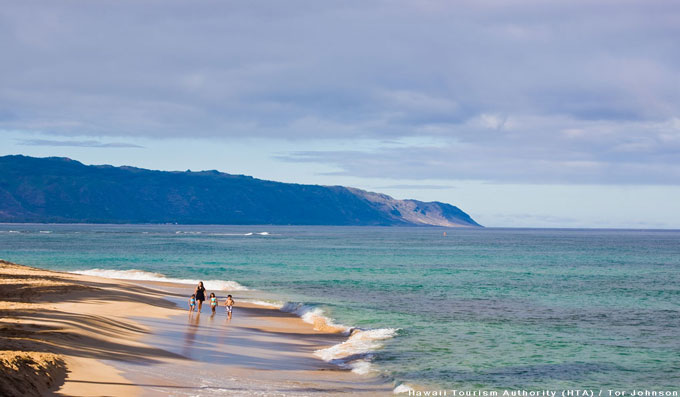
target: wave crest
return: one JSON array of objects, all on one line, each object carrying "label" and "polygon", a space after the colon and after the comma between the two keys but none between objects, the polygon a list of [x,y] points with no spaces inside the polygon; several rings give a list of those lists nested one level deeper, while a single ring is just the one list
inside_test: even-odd
[{"label": "wave crest", "polygon": [[332,319],[326,316],[321,308],[297,302],[288,302],[280,307],[281,311],[292,313],[297,315],[304,321],[314,326],[314,330],[324,332],[349,332],[351,328],[343,325],[335,324]]},{"label": "wave crest", "polygon": [[383,347],[383,341],[394,337],[399,330],[395,328],[381,328],[379,329],[370,329],[366,330],[356,329],[352,330],[351,335],[346,341],[328,348],[322,349],[315,351],[315,355],[326,361],[340,366],[344,368],[349,368],[354,372],[360,374],[366,374],[372,371],[372,367],[371,362],[374,358],[375,352]]},{"label": "wave crest", "polygon": [[73,271],[70,273],[108,278],[133,280],[144,281],[153,281],[183,284],[196,284],[200,281],[204,281],[204,285],[207,290],[234,291],[244,291],[249,289],[235,281],[227,280],[203,280],[185,279],[169,278],[162,274],[144,271],[135,269],[127,270],[97,269],[90,269],[88,270]]},{"label": "wave crest", "polygon": [[345,341],[327,348],[317,350],[313,353],[321,359],[344,368],[348,368],[353,372],[359,374],[367,374],[374,371],[371,361],[375,357],[375,352],[383,347],[383,341],[395,337],[399,329],[395,328],[363,329],[349,327],[335,323],[331,318],[327,317],[321,308],[313,305],[296,302],[269,302],[254,300],[246,300],[257,305],[277,308],[282,311],[297,315],[304,321],[313,325],[315,330],[323,332],[342,332],[349,336]]}]

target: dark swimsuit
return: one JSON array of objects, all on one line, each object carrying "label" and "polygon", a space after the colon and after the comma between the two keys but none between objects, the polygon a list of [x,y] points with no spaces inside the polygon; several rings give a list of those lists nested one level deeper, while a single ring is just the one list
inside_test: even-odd
[{"label": "dark swimsuit", "polygon": [[201,302],[205,301],[205,288],[201,288],[203,289],[198,289],[196,293],[196,300],[201,301]]}]

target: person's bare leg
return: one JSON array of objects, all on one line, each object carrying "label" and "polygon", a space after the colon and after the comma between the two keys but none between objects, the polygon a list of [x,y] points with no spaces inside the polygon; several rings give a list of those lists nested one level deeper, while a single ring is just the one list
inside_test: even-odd
[{"label": "person's bare leg", "polygon": [[201,312],[202,308],[202,301],[199,300],[198,303],[198,312]]}]

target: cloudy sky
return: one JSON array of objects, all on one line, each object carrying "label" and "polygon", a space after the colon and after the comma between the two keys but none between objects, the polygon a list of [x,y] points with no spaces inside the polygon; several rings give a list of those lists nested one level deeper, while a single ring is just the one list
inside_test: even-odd
[{"label": "cloudy sky", "polygon": [[486,226],[680,228],[680,2],[643,0],[370,1],[98,1],[0,1],[0,155],[68,156],[88,164],[132,165],[166,170],[211,169],[288,182],[349,185],[407,198],[442,201],[456,204]]}]

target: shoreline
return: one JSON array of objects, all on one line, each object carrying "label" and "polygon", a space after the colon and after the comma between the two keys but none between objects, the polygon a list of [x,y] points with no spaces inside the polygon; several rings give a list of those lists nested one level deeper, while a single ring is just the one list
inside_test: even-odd
[{"label": "shoreline", "polygon": [[455,226],[423,225],[321,225],[317,224],[301,225],[277,224],[219,224],[185,223],[178,224],[172,223],[96,223],[48,222],[0,222],[0,226],[100,226],[104,227],[109,226],[115,227],[122,226],[142,227],[146,226],[151,227],[165,226],[169,227],[186,228],[199,227],[203,226],[210,227],[234,227],[241,228],[248,227],[257,228],[276,227],[283,228],[287,227],[330,228],[364,228],[407,229],[411,228],[420,229],[449,229],[451,232],[465,230],[469,231],[488,230],[514,230],[518,231],[527,230],[582,231],[610,231],[633,232],[675,232],[680,231],[679,227],[654,227],[650,228],[640,227],[553,227],[527,226],[465,226],[461,227]]},{"label": "shoreline", "polygon": [[[191,321],[187,309],[180,309],[187,298],[180,293],[193,287],[179,284],[113,279],[44,270],[0,261],[0,302],[3,376],[0,387],[8,395],[18,394],[21,387],[31,387],[36,395],[164,395],[171,389],[177,396],[185,392],[195,395],[202,390],[210,394],[248,393],[248,387],[278,395],[298,394],[326,395],[341,394],[392,395],[393,386],[378,376],[359,375],[320,359],[313,352],[342,343],[348,337],[337,332],[320,331],[294,314],[237,300],[239,291],[235,291],[237,303],[231,323],[220,323],[227,318],[220,305],[216,319],[210,319],[208,306]],[[193,378],[165,377],[168,373],[184,374],[188,373],[206,374],[199,384],[189,384]],[[216,384],[206,388],[205,382]]]}]

